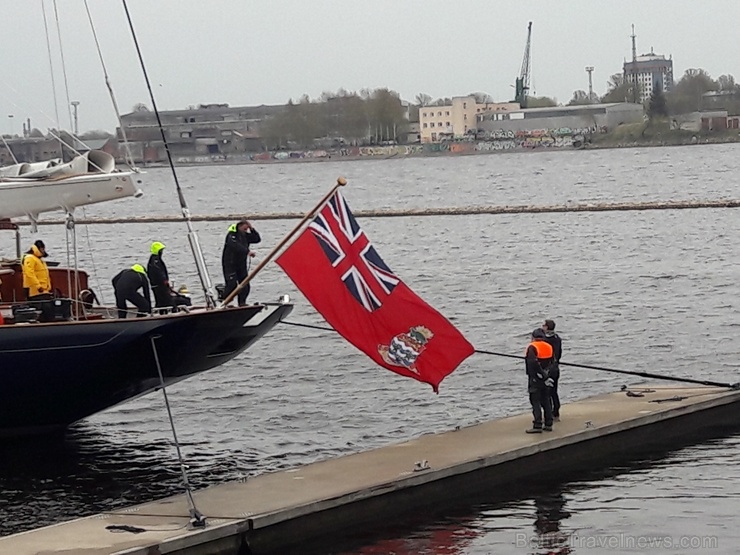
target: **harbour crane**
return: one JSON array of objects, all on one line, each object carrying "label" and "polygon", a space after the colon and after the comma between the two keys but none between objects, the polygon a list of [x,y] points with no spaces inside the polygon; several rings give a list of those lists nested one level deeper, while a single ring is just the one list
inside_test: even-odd
[{"label": "harbour crane", "polygon": [[524,54],[523,60],[519,76],[516,80],[515,85],[515,102],[519,103],[521,108],[527,108],[527,97],[530,86],[530,55],[531,33],[532,23],[530,20],[528,27],[527,39]]}]

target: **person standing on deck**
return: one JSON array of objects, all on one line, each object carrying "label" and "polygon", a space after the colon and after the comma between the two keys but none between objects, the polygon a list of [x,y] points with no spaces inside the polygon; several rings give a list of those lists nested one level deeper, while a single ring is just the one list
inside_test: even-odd
[{"label": "person standing on deck", "polygon": [[525,352],[525,365],[528,378],[528,392],[533,414],[533,427],[525,431],[529,433],[539,433],[543,431],[552,431],[553,420],[552,405],[548,389],[553,382],[549,375],[549,370],[553,360],[553,347],[545,340],[546,334],[540,327],[532,331],[532,340]]},{"label": "person standing on deck", "polygon": [[[119,318],[126,318],[128,313],[127,306],[127,301],[135,305],[137,309],[137,317],[141,317],[150,315],[152,311],[149,281],[145,270],[143,266],[139,264],[135,264],[129,269],[125,269],[118,273],[112,280],[115,293],[116,303]],[[138,293],[139,288],[143,294]]]},{"label": "person standing on deck", "polygon": [[548,319],[542,324],[542,329],[545,333],[545,341],[549,343],[553,349],[553,362],[550,369],[550,377],[553,381],[553,385],[549,389],[553,412],[553,421],[560,421],[560,407],[561,405],[558,392],[558,383],[560,375],[559,367],[562,351],[562,341],[559,335],[554,331],[555,327],[555,321]]},{"label": "person standing on deck", "polygon": [[48,256],[43,241],[37,239],[22,259],[23,277],[23,287],[30,305],[41,311],[40,321],[46,322],[54,320],[54,309],[51,303],[52,299],[52,289],[50,275],[47,265],[43,258]]},{"label": "person standing on deck", "polygon": [[[224,298],[228,297],[236,288],[240,282],[248,276],[248,259],[255,256],[255,252],[250,249],[250,245],[261,242],[261,236],[252,226],[250,222],[245,219],[230,227],[226,236],[222,256],[222,266],[225,283]],[[238,306],[244,306],[250,291],[250,283],[238,293]]]}]

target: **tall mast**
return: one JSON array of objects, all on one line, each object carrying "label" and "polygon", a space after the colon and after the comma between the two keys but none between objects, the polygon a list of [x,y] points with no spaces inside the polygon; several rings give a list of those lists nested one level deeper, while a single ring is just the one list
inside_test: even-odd
[{"label": "tall mast", "polygon": [[183,218],[186,222],[188,229],[188,238],[195,261],[200,280],[204,291],[207,307],[212,308],[216,306],[213,289],[197,234],[193,227],[191,215],[179,182],[169,147],[146,69],[126,1],[122,0],[133,39],[154,111],[156,116],[160,132],[174,180]]},{"label": "tall mast", "polygon": [[636,103],[638,102],[638,77],[637,64],[636,36],[635,31],[634,24],[632,24],[632,33],[631,37],[632,41],[632,65],[631,72],[632,80],[633,102]]}]

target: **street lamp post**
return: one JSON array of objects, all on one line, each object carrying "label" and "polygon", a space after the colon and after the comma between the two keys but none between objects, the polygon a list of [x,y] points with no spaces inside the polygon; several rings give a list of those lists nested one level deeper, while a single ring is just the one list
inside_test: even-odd
[{"label": "street lamp post", "polygon": [[71,101],[71,105],[73,106],[74,112],[74,133],[76,137],[78,134],[78,107],[80,103],[81,102],[74,100],[76,101]]},{"label": "street lamp post", "polygon": [[13,136],[14,134],[14,127],[13,122],[14,114],[8,114],[8,116],[10,123],[10,135]]},{"label": "street lamp post", "polygon": [[589,86],[589,92],[588,94],[589,102],[593,102],[593,94],[592,74],[594,70],[594,66],[587,66],[585,69],[588,74]]}]

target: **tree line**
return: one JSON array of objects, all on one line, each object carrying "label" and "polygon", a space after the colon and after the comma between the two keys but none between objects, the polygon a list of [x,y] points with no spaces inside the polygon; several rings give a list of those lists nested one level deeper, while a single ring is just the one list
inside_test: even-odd
[{"label": "tree line", "polygon": [[[659,87],[655,88],[646,106],[646,112],[650,118],[688,113],[704,110],[723,109],[733,115],[740,114],[740,87],[732,75],[722,75],[715,81],[705,69],[690,68],[686,70],[683,76],[674,83],[670,91],[664,91]],[[623,74],[613,74],[609,80],[607,91],[602,97],[589,98],[587,92],[580,90],[574,91],[573,96],[568,105],[576,105],[597,103],[632,102],[641,96],[640,85],[626,81]],[[707,92],[727,93],[718,97],[704,97]]]},{"label": "tree line", "polygon": [[335,93],[325,92],[317,99],[310,99],[306,94],[297,102],[289,100],[282,111],[273,117],[261,123],[260,131],[265,147],[270,150],[314,146],[318,140],[328,146],[352,145],[361,143],[382,144],[389,141],[395,142],[399,136],[407,130],[409,121],[406,116],[406,110],[398,93],[386,88],[364,89],[359,92],[353,92],[341,89]]}]

